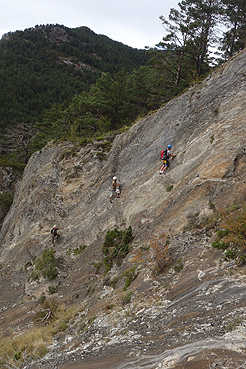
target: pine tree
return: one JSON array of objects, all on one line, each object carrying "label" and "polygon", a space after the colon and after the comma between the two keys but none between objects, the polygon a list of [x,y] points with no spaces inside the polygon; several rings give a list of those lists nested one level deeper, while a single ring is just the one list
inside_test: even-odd
[{"label": "pine tree", "polygon": [[[192,33],[192,40],[190,46],[190,51],[195,59],[196,72],[198,77],[206,70],[206,62],[208,61],[209,53],[209,47],[213,46],[215,42],[215,26],[218,21],[221,7],[220,1],[216,0],[182,0],[179,6],[182,10],[187,16],[190,20],[190,30]],[[205,67],[205,70],[202,68]]]},{"label": "pine tree", "polygon": [[[181,76],[184,69],[189,58],[189,53],[188,46],[192,36],[191,37],[190,22],[191,22],[190,18],[186,16],[185,12],[181,8],[180,11],[172,8],[169,15],[169,20],[166,20],[162,15],[160,18],[165,29],[168,33],[158,45],[158,50],[155,55],[156,64],[162,65],[170,75],[170,80],[172,80],[175,86],[178,87],[181,81]],[[159,51],[161,47],[162,52]]]},{"label": "pine tree", "polygon": [[223,6],[223,17],[224,23],[229,29],[224,34],[222,41],[221,49],[224,53],[224,58],[226,59],[232,56],[237,52],[243,49],[246,45],[246,4],[245,0],[222,0]]},{"label": "pine tree", "polygon": [[198,78],[209,69],[208,65],[209,47],[212,46],[215,40],[215,26],[220,14],[221,5],[218,0],[183,0],[178,5],[180,10],[170,9],[169,20],[166,20],[162,15],[160,18],[167,33],[162,42],[157,45],[163,49],[163,56],[166,61],[167,68],[173,73],[172,67],[175,62],[175,85],[178,86],[182,78],[182,70],[186,69],[189,73],[191,78],[194,73]]}]

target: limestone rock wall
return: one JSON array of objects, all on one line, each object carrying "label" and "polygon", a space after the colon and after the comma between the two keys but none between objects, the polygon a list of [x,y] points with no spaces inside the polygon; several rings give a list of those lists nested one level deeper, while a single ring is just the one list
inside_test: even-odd
[{"label": "limestone rock wall", "polygon": [[[133,226],[136,235],[140,238],[148,232],[157,232],[168,229],[178,233],[186,225],[190,216],[196,215],[202,217],[204,213],[209,213],[209,202],[220,207],[245,200],[245,181],[246,93],[245,78],[246,72],[245,51],[218,69],[202,83],[194,86],[183,95],[173,100],[155,114],[149,116],[135,124],[129,131],[116,137],[107,161],[99,161],[100,145],[90,145],[77,151],[69,144],[50,145],[33,155],[26,168],[23,179],[17,190],[13,205],[5,221],[1,234],[1,256],[7,255],[11,249],[19,250],[33,239],[33,247],[44,247],[49,236],[48,232],[53,223],[61,227],[64,238],[63,248],[72,247],[80,242],[90,244],[104,234],[106,230],[122,223]],[[177,154],[166,176],[160,176],[160,150],[170,143],[173,145],[173,153]],[[109,190],[113,174],[117,176],[122,184],[122,199],[109,203]],[[172,192],[167,191],[168,186],[173,186]]]},{"label": "limestone rock wall", "polygon": [[[55,247],[60,264],[57,297],[68,304],[74,303],[74,295],[78,295],[82,304],[87,298],[88,288],[95,288],[90,302],[92,313],[99,312],[102,305],[116,300],[113,289],[104,290],[103,282],[95,273],[94,262],[102,259],[102,245],[106,231],[117,226],[121,227],[132,226],[134,235],[134,246],[144,245],[152,236],[165,232],[171,234],[173,252],[184,260],[185,269],[178,277],[171,272],[161,277],[158,282],[143,272],[132,287],[135,292],[135,306],[145,301],[144,309],[137,311],[139,318],[122,320],[117,327],[120,333],[127,326],[137,339],[125,336],[118,342],[122,348],[125,341],[134,346],[124,348],[129,355],[140,354],[143,342],[149,342],[149,354],[153,355],[151,347],[162,354],[152,360],[156,363],[174,362],[184,349],[195,353],[197,361],[201,360],[204,345],[210,350],[218,349],[221,361],[237,337],[237,347],[243,347],[245,341],[235,334],[227,341],[228,335],[220,329],[230,323],[230,316],[242,318],[240,314],[244,308],[245,276],[234,278],[229,290],[228,266],[221,268],[219,263],[220,253],[209,249],[210,241],[205,234],[194,238],[184,232],[192,221],[205,221],[212,211],[211,207],[219,209],[234,204],[243,204],[246,199],[246,50],[212,73],[205,81],[194,86],[181,96],[174,99],[161,109],[135,124],[125,133],[117,136],[109,153],[103,152],[104,142],[97,142],[78,149],[69,143],[50,144],[32,156],[25,170],[22,180],[16,188],[13,205],[5,219],[0,235],[0,269],[2,280],[0,286],[2,308],[11,319],[9,324],[14,324],[14,314],[20,314],[18,301],[23,310],[36,301],[43,292],[47,292],[48,284],[28,281],[28,266],[33,259],[40,256],[44,249],[51,246],[50,229],[55,223],[60,229],[61,239]],[[89,329],[85,336],[76,331],[77,323],[69,340],[74,343],[77,353],[77,338],[80,337],[80,351],[89,355],[103,345],[107,346],[110,354],[112,346],[118,347],[114,337],[115,329],[108,328],[97,332],[99,322],[112,319],[115,325],[118,314],[125,314],[120,306],[119,311],[108,317],[100,313],[96,324]],[[171,144],[176,155],[166,175],[160,175],[160,150]],[[121,196],[111,204],[109,200],[111,180],[115,174],[123,186]],[[84,245],[88,245],[80,258],[70,260],[67,256],[69,251]],[[91,352],[87,350],[84,339],[91,343]],[[224,344],[216,345],[223,333]],[[110,333],[112,341],[104,340]],[[223,296],[227,297],[227,303],[223,305]],[[163,353],[163,346],[168,344],[168,349]],[[179,334],[182,322],[183,336]],[[199,347],[194,346],[198,336]],[[95,331],[99,340],[95,343]],[[124,272],[124,264],[119,272]],[[159,293],[154,292],[158,285]],[[140,328],[143,321],[145,329]],[[137,368],[135,361],[132,367]],[[228,359],[232,353],[228,351]],[[215,309],[220,304],[220,310]]]}]

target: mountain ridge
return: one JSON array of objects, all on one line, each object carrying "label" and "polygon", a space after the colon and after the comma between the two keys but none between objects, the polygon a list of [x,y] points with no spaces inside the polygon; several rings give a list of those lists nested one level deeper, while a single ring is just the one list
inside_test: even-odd
[{"label": "mountain ridge", "polygon": [[41,25],[21,31],[7,33],[0,41],[1,83],[0,95],[1,101],[1,112],[0,129],[22,122],[29,123],[39,122],[43,117],[45,109],[51,108],[53,103],[61,104],[66,100],[70,100],[74,95],[88,90],[91,85],[95,83],[98,77],[105,72],[115,73],[124,67],[126,71],[131,71],[141,65],[145,65],[147,61],[145,51],[132,48],[102,35],[98,35],[87,27],[70,28],[60,25],[51,25]]}]

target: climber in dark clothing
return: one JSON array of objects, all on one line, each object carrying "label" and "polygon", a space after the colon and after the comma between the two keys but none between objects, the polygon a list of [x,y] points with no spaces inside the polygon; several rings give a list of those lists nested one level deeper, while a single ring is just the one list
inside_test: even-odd
[{"label": "climber in dark clothing", "polygon": [[56,243],[55,242],[55,239],[59,238],[59,236],[58,232],[59,228],[54,225],[52,229],[50,231],[52,235],[52,244]]}]

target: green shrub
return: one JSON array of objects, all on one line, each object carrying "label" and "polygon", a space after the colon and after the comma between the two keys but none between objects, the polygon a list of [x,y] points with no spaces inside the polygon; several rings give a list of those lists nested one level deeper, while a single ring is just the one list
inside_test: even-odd
[{"label": "green shrub", "polygon": [[166,191],[169,192],[173,189],[174,186],[173,185],[169,185],[168,187],[167,185]]},{"label": "green shrub", "polygon": [[235,260],[238,266],[243,266],[246,262],[246,206],[239,207],[237,206],[233,206],[221,212],[220,213],[219,229],[217,233],[217,238],[213,244],[212,242],[212,246],[225,251],[224,258],[227,261],[231,259]]},{"label": "green shrub", "polygon": [[125,271],[124,274],[124,276],[126,276],[125,284],[124,289],[126,291],[130,284],[135,280],[138,275],[139,274],[134,272],[136,272],[136,267],[134,267],[130,269]]},{"label": "green shrub", "polygon": [[209,201],[209,208],[214,210],[215,209],[215,205],[210,199]]},{"label": "green shrub", "polygon": [[44,304],[45,300],[46,302],[46,298],[45,294],[42,294],[39,299],[39,301],[41,305]]},{"label": "green shrub", "polygon": [[226,329],[231,332],[232,331],[234,330],[242,323],[243,319],[241,318],[235,318],[234,320],[227,325]]},{"label": "green shrub", "polygon": [[120,278],[118,277],[120,276],[118,276],[114,277],[111,281],[110,279],[110,286],[114,288],[115,288]]},{"label": "green shrub", "polygon": [[183,264],[182,259],[179,259],[174,266],[174,271],[177,272],[181,272],[179,271],[183,270],[184,265]]},{"label": "green shrub", "polygon": [[45,278],[46,278],[50,281],[54,280],[57,277],[58,273],[57,267],[58,263],[56,258],[55,255],[55,250],[52,248],[43,251],[42,257],[37,259],[35,263],[35,270]]},{"label": "green shrub", "polygon": [[246,264],[246,255],[239,255],[237,258],[237,264],[238,266],[242,266]]},{"label": "green shrub", "polygon": [[102,248],[103,253],[105,256],[104,260],[105,270],[106,273],[112,268],[114,260],[117,265],[121,265],[122,261],[129,251],[129,245],[134,238],[131,226],[124,231],[120,230],[116,228],[107,232],[105,238]]},{"label": "green shrub", "polygon": [[120,279],[120,276],[116,276],[113,278],[111,280],[109,276],[105,276],[107,277],[103,280],[103,285],[105,286],[109,286],[113,288],[115,288]]},{"label": "green shrub", "polygon": [[57,292],[57,287],[53,286],[49,286],[48,289],[49,294],[53,294]]},{"label": "green shrub", "polygon": [[225,252],[224,257],[224,259],[227,261],[231,260],[229,259],[233,259],[235,260],[237,256],[237,255],[236,251],[230,248]]},{"label": "green shrub", "polygon": [[225,243],[221,241],[218,239],[216,239],[215,242],[212,243],[212,247],[220,249],[224,251],[229,247],[229,243]]},{"label": "green shrub", "polygon": [[228,229],[224,229],[222,230],[218,230],[217,235],[219,239],[222,239],[223,237],[228,235],[229,231]]},{"label": "green shrub", "polygon": [[76,256],[81,254],[85,249],[87,246],[88,245],[82,245],[84,246],[80,246],[74,249],[69,249],[69,251],[67,253],[68,257],[69,256],[72,254]]},{"label": "green shrub", "polygon": [[129,292],[125,295],[122,297],[122,304],[125,305],[131,302],[131,300],[133,292],[131,291]]},{"label": "green shrub", "polygon": [[86,248],[88,246],[84,245],[83,246],[79,246],[79,247],[74,249],[73,252],[74,255],[78,255],[82,253]]},{"label": "green shrub", "polygon": [[14,354],[14,360],[18,361],[19,360],[20,360],[22,356],[22,352],[21,351],[19,352]]},{"label": "green shrub", "polygon": [[93,266],[94,266],[96,270],[95,272],[97,275],[100,271],[103,265],[103,262],[101,261],[97,261],[99,262],[94,262]]}]

